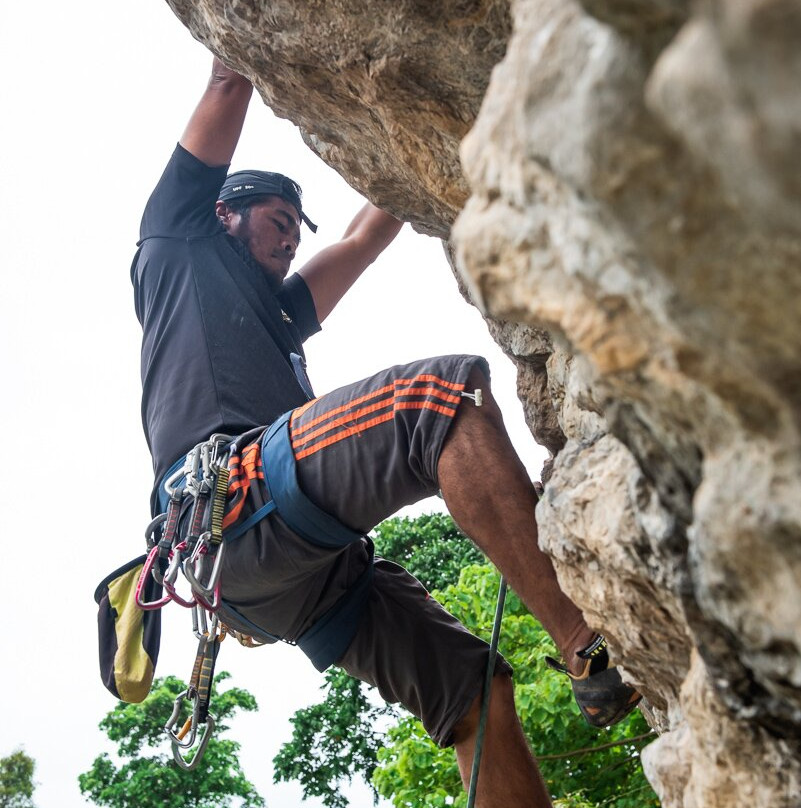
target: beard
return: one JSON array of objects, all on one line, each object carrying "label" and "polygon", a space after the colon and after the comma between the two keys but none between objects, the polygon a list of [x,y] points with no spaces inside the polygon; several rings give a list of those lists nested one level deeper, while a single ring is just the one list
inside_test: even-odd
[{"label": "beard", "polygon": [[247,243],[235,237],[228,235],[229,241],[245,263],[251,268],[257,271],[264,276],[268,284],[270,291],[274,294],[280,291],[284,278],[274,271],[257,260],[251,252]]}]

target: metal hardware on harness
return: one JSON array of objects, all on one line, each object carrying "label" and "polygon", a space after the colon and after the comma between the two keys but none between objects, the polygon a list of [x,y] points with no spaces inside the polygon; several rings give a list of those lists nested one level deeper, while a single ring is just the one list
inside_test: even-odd
[{"label": "metal hardware on harness", "polygon": [[163,586],[170,599],[180,605],[186,608],[192,608],[197,602],[196,597],[192,597],[188,600],[177,593],[175,586],[179,571],[183,570],[185,572],[182,561],[182,556],[188,549],[188,542],[182,541],[171,550],[169,565],[163,577]]},{"label": "metal hardware on harness", "polygon": [[[231,437],[215,433],[208,441],[198,444],[188,453],[182,467],[171,475],[164,483],[164,489],[169,497],[167,511],[154,519],[148,527],[146,535],[150,549],[136,588],[136,604],[143,609],[159,609],[171,600],[187,608],[193,608],[198,602],[212,612],[220,606],[219,581],[223,550],[222,525],[229,475],[227,464]],[[151,576],[164,587],[165,596],[149,602],[144,599],[146,581]],[[193,501],[188,536],[179,537],[179,525],[185,500],[191,497]],[[186,599],[177,592],[176,585],[179,571],[184,573],[192,590],[192,596]],[[215,557],[209,578],[205,585],[201,583],[208,556]],[[162,562],[168,566],[162,576]],[[211,509],[207,506],[211,498]]]},{"label": "metal hardware on harness", "polygon": [[[197,767],[201,760],[215,727],[215,722],[211,715],[206,716],[205,726],[198,745],[191,760],[187,760],[181,752],[180,749],[191,749],[195,742],[197,736],[198,718],[198,702],[195,696],[192,715],[177,734],[173,729],[180,713],[183,700],[187,698],[192,698],[189,690],[185,690],[176,699],[171,717],[165,727],[170,736],[174,761],[182,768],[189,771]],[[182,740],[188,733],[189,737],[187,741]]]},{"label": "metal hardware on harness", "polygon": [[[222,528],[230,475],[228,467],[229,452],[237,450],[227,435],[215,434],[209,440],[194,447],[187,455],[181,468],[167,478],[162,485],[169,498],[166,511],[151,522],[146,532],[149,551],[137,584],[135,597],[138,607],[147,610],[159,609],[171,600],[191,610],[193,632],[199,643],[189,687],[176,698],[165,730],[170,737],[174,759],[181,768],[191,770],[199,765],[214,729],[214,720],[208,711],[215,663],[220,644],[229,631],[220,621],[216,613],[222,603],[220,578],[225,550]],[[146,584],[151,576],[164,587],[165,595],[152,601],[145,601]],[[191,595],[188,600],[175,590],[180,571],[190,585]],[[238,632],[231,632],[242,645],[255,648],[262,644]],[[184,702],[190,702],[191,713],[188,719],[177,729]],[[257,513],[261,519],[271,510],[263,507]],[[185,753],[194,749],[191,761]]]},{"label": "metal hardware on harness", "polygon": [[476,407],[481,407],[483,404],[483,392],[481,388],[476,388],[473,393],[470,393],[463,391],[460,392],[460,396],[468,398],[473,400]]},{"label": "metal hardware on harness", "polygon": [[[199,764],[214,730],[215,722],[208,710],[215,662],[220,643],[227,633],[215,613],[221,603],[220,576],[225,546],[222,540],[222,525],[229,482],[228,457],[231,437],[215,433],[209,440],[194,447],[187,455],[181,468],[172,474],[162,485],[169,498],[166,511],[151,522],[146,532],[149,550],[136,587],[135,602],[143,610],[156,610],[173,601],[191,610],[193,631],[200,642],[189,687],[176,698],[165,730],[170,737],[174,759],[181,768],[192,771]],[[151,601],[145,599],[146,586],[151,576],[164,588],[164,596]],[[188,598],[181,596],[175,588],[180,571],[187,580],[192,594]],[[177,726],[184,702],[191,703],[191,714],[178,730]],[[191,761],[184,753],[194,749]],[[184,507],[191,497],[191,511]],[[213,558],[209,573],[206,569]],[[204,727],[198,739],[200,725]]]},{"label": "metal hardware on harness", "polygon": [[187,454],[182,473],[186,480],[187,489],[194,494],[207,494],[212,491],[217,474],[223,465],[223,460],[227,459],[227,454],[224,449],[232,441],[228,435],[214,434],[208,440],[196,446]]},{"label": "metal hardware on harness", "polygon": [[[209,625],[205,613],[202,617],[202,624],[207,630],[201,634],[197,631],[199,617],[198,610],[193,610],[193,625],[199,638],[199,644],[188,688],[176,697],[171,715],[164,727],[170,738],[174,760],[182,769],[191,770],[197,766],[202,758],[215,726],[214,718],[208,713],[215,663],[220,644],[226,636],[225,629],[221,627],[217,616],[213,614]],[[191,702],[191,714],[178,731],[175,730],[185,701]],[[180,750],[191,750],[195,745],[200,725],[206,725],[190,762]]]},{"label": "metal hardware on harness", "polygon": [[218,609],[221,601],[220,588],[220,576],[226,544],[220,543],[214,554],[214,562],[205,587],[201,582],[203,575],[203,568],[208,558],[211,541],[211,532],[206,532],[200,536],[190,557],[184,562],[183,571],[185,576],[189,582],[195,597],[196,601],[212,612]]},{"label": "metal hardware on harness", "polygon": [[150,550],[146,559],[135,590],[135,602],[140,609],[147,610],[153,610],[160,609],[172,599],[169,593],[154,601],[145,601],[145,588],[151,573],[158,583],[162,582],[160,577],[156,577],[154,565],[158,559],[159,549],[158,544]]}]

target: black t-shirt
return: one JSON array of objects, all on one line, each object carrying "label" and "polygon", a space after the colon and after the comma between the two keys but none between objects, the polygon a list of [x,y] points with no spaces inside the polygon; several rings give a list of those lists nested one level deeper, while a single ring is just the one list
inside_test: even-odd
[{"label": "black t-shirt", "polygon": [[131,269],[137,315],[143,328],[141,370],[143,387],[142,416],[157,482],[174,461],[197,443],[218,432],[234,435],[273,421],[278,415],[308,400],[296,378],[289,357],[292,352],[302,355],[302,341],[320,329],[311,295],[304,281],[296,274],[287,278],[278,294],[272,292],[264,272],[244,255],[240,246],[224,232],[213,209],[228,167],[210,168],[178,145],[146,206],[141,225],[139,247]]}]

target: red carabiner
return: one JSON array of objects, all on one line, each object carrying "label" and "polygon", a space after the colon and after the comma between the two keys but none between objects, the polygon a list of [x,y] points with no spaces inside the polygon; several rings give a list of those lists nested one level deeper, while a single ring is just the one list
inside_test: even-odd
[{"label": "red carabiner", "polygon": [[159,552],[159,548],[157,545],[152,548],[147,557],[144,564],[138,580],[135,592],[135,602],[140,609],[147,610],[155,610],[161,608],[169,602],[171,598],[170,594],[165,595],[158,599],[153,601],[144,601],[144,595],[145,589],[148,579],[151,575],[152,570]]}]

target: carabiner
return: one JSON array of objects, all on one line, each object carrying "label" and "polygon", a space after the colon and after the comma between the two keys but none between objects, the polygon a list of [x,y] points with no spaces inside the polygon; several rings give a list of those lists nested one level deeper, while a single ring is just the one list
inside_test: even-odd
[{"label": "carabiner", "polygon": [[225,543],[220,543],[217,548],[212,569],[207,582],[204,586],[200,581],[202,577],[202,569],[195,570],[197,564],[201,568],[203,560],[208,557],[208,553],[210,533],[206,532],[200,536],[192,554],[185,564],[183,570],[185,576],[189,582],[196,600],[200,602],[211,612],[215,611],[219,608],[221,600],[220,593],[220,577],[222,566],[222,561],[225,550]]},{"label": "carabiner", "polygon": [[145,536],[148,549],[158,544],[159,540],[157,537],[157,529],[166,522],[168,517],[167,513],[161,513],[150,522],[145,531]]},{"label": "carabiner", "polygon": [[147,610],[155,610],[161,608],[172,599],[170,594],[165,595],[158,599],[153,601],[144,601],[144,594],[147,581],[150,576],[159,553],[159,547],[157,545],[152,548],[148,554],[137,582],[135,593],[135,602],[140,609]]},{"label": "carabiner", "polygon": [[174,739],[172,741],[173,760],[184,770],[190,771],[194,769],[198,766],[202,759],[209,741],[214,730],[215,724],[213,717],[208,714],[205,724],[205,728],[201,737],[199,743],[191,760],[189,761],[181,754],[180,749],[183,745]]},{"label": "carabiner", "polygon": [[[190,696],[190,689],[186,689],[178,695],[174,701],[173,709],[170,717],[164,726],[164,730],[168,733],[173,744],[187,749],[193,746],[196,738],[200,705],[196,691]],[[184,700],[193,701],[192,712],[190,718],[184,724],[179,732],[175,733],[174,728],[178,721],[182,705]],[[188,732],[189,740],[183,740]]]},{"label": "carabiner", "polygon": [[181,553],[187,549],[187,545],[186,541],[182,541],[173,548],[170,554],[170,562],[168,568],[163,577],[163,585],[165,590],[168,594],[169,598],[185,608],[193,608],[197,602],[193,596],[191,600],[187,600],[178,594],[175,588],[178,572],[181,568]]},{"label": "carabiner", "polygon": [[[174,761],[182,768],[186,770],[192,770],[200,763],[215,726],[214,718],[210,715],[206,715],[205,728],[191,761],[187,761],[180,751],[182,749],[190,750],[195,744],[199,723],[200,701],[196,690],[189,688],[176,697],[171,715],[164,728],[170,737]],[[178,732],[174,732],[184,699],[193,701],[192,714],[184,723]]]},{"label": "carabiner", "polygon": [[211,446],[210,457],[210,466],[215,472],[225,464],[227,467],[228,457],[228,450],[233,441],[231,436],[219,433],[215,433],[210,437],[209,442]]},{"label": "carabiner", "polygon": [[202,604],[197,603],[192,611],[192,623],[193,633],[198,640],[204,639],[208,636],[209,628],[206,614],[206,610]]},{"label": "carabiner", "polygon": [[183,479],[185,475],[185,466],[182,466],[167,479],[163,484],[164,489],[170,499],[177,499],[180,493],[180,492],[177,486],[179,481]]}]

